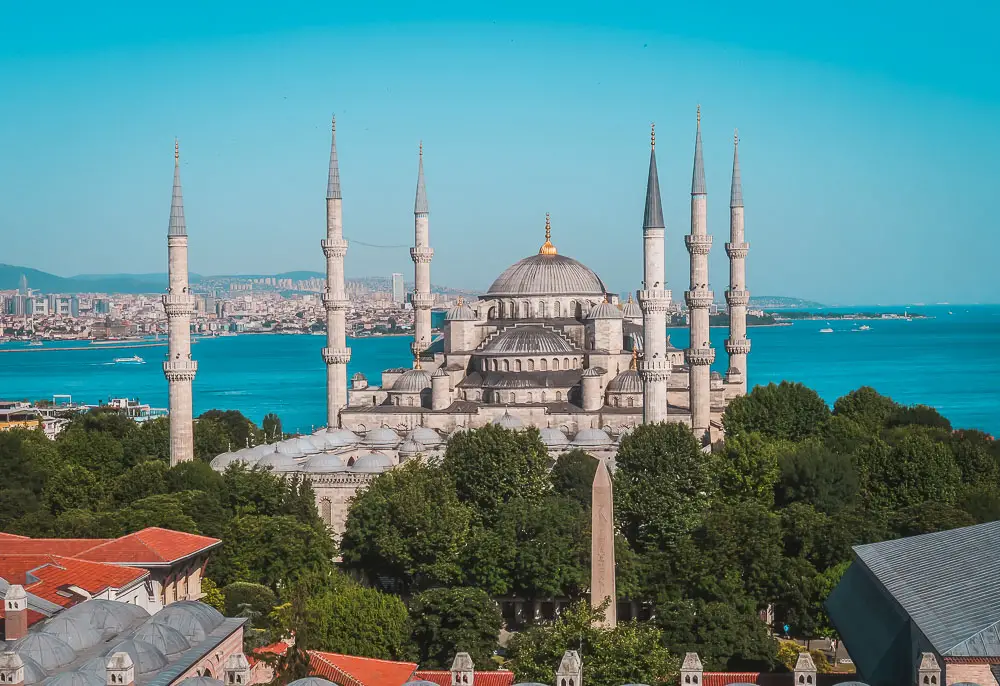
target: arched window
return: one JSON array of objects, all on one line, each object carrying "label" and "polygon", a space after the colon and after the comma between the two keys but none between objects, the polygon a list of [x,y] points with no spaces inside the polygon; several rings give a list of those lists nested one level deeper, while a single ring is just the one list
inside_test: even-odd
[{"label": "arched window", "polygon": [[526,395],[527,400],[528,404],[533,402],[533,396],[532,392],[528,391]]},{"label": "arched window", "polygon": [[558,318],[559,317],[561,316],[561,303],[558,301],[556,301],[553,306],[554,310],[553,312],[554,316]]},{"label": "arched window", "polygon": [[615,407],[619,407],[620,405],[620,400],[617,396],[613,398],[613,403]]},{"label": "arched window", "polygon": [[498,360],[494,359],[492,363],[493,372],[494,371],[498,371],[499,367],[499,365]]},{"label": "arched window", "polygon": [[521,302],[521,306],[519,316],[523,318],[530,318],[531,314],[529,302],[525,300]]},{"label": "arched window", "polygon": [[546,391],[543,390],[541,393],[541,400],[542,402],[546,402],[547,400],[547,395]]},{"label": "arched window", "polygon": [[323,522],[329,526],[332,524],[332,504],[331,500],[327,498],[323,498],[320,502],[320,514]]},{"label": "arched window", "polygon": [[557,402],[561,402],[562,400],[562,395],[561,391],[557,391],[556,394],[556,400]]},{"label": "arched window", "polygon": [[570,369],[570,362],[569,358],[564,358],[563,363],[563,368],[567,370]]},{"label": "arched window", "polygon": [[481,367],[482,371],[487,371],[488,369],[488,361],[484,359],[483,361],[482,359]]},{"label": "arched window", "polygon": [[628,407],[634,407],[634,397],[631,397],[631,395],[628,399]]},{"label": "arched window", "polygon": [[514,392],[510,392],[508,395],[508,402],[512,404],[516,402]]},{"label": "arched window", "polygon": [[552,369],[555,370],[559,370],[559,359],[557,358],[553,358],[552,363]]},{"label": "arched window", "polygon": [[576,317],[576,303],[574,300],[570,300],[568,304],[568,309],[567,316],[571,318]]},{"label": "arched window", "polygon": [[515,360],[515,370],[519,372],[522,371],[522,363],[520,359]]},{"label": "arched window", "polygon": [[506,371],[510,371],[510,369],[509,360],[505,359],[504,361],[503,359],[503,370]]},{"label": "arched window", "polygon": [[540,360],[540,370],[543,371],[547,371],[547,360],[543,358],[543,359]]},{"label": "arched window", "polygon": [[512,300],[508,302],[508,309],[510,318],[516,318],[517,314],[516,313],[516,303]]},{"label": "arched window", "polygon": [[413,397],[408,397],[407,400],[407,405],[411,407],[414,405],[414,401]]},{"label": "arched window", "polygon": [[528,371],[534,371],[534,360],[530,358],[527,362],[527,367]]}]

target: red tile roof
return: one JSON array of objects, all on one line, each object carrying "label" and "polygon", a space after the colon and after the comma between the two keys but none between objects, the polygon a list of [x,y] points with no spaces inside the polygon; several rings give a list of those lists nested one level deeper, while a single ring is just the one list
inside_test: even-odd
[{"label": "red tile roof", "polygon": [[102,542],[75,556],[83,559],[100,562],[129,565],[160,565],[175,562],[195,554],[216,547],[222,543],[219,539],[154,527],[150,527],[109,541]]},{"label": "red tile roof", "polygon": [[741,683],[754,684],[759,683],[760,673],[752,672],[703,672],[702,686],[728,686]]},{"label": "red tile roof", "polygon": [[[33,554],[10,554],[0,552],[0,576],[10,583],[23,585],[26,591],[65,608],[83,599],[79,595],[58,591],[68,586],[76,586],[93,595],[99,594],[110,588],[117,589],[126,588],[147,576],[149,572],[145,570],[104,564],[55,555]],[[37,581],[29,582],[27,576],[29,572]]]},{"label": "red tile roof", "polygon": [[48,554],[75,557],[82,552],[113,539],[62,539],[56,538],[36,539],[0,532],[0,544],[5,552],[12,552],[22,554]]},{"label": "red tile roof", "polygon": [[[45,615],[29,608],[28,611],[28,626],[31,626],[40,621],[47,618]],[[3,603],[0,603],[0,620],[5,620],[5,608]]]},{"label": "red tile roof", "polygon": [[287,652],[289,645],[283,641],[279,641],[269,645],[253,649],[250,653],[246,655],[248,661],[252,666],[261,660],[262,657],[269,655],[282,655]]},{"label": "red tile roof", "polygon": [[[514,673],[505,669],[495,671],[475,671],[474,682],[477,686],[512,686],[514,679]],[[442,686],[451,686],[451,672],[442,670],[418,670],[414,676],[414,680],[426,680]]]},{"label": "red tile roof", "polygon": [[315,651],[309,651],[312,670],[318,675],[345,686],[402,686],[411,679],[417,666],[415,663],[401,662]]}]

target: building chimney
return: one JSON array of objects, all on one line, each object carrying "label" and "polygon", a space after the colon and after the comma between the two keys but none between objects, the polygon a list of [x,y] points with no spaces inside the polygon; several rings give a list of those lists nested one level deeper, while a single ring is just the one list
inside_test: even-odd
[{"label": "building chimney", "polygon": [[703,666],[697,653],[688,651],[685,655],[680,672],[680,683],[684,686],[700,686],[702,682],[703,672]]},{"label": "building chimney", "polygon": [[816,686],[817,669],[813,660],[809,652],[805,651],[799,653],[793,672],[795,686]]},{"label": "building chimney", "polygon": [[251,674],[251,667],[247,659],[243,653],[235,653],[228,658],[225,664],[225,684],[228,686],[241,686],[250,684]]},{"label": "building chimney", "polygon": [[451,686],[474,686],[474,664],[468,652],[459,652],[454,659],[451,669]]},{"label": "building chimney", "polygon": [[5,618],[5,640],[11,642],[24,637],[27,633],[28,626],[27,615],[27,594],[21,585],[12,584],[8,588],[4,598]]},{"label": "building chimney", "polygon": [[934,654],[929,652],[925,652],[921,654],[921,660],[918,668],[917,681],[918,686],[940,686],[941,680],[941,667]]},{"label": "building chimney", "polygon": [[135,686],[135,672],[133,660],[127,652],[116,652],[107,659],[106,666],[106,682],[107,686]]},{"label": "building chimney", "polygon": [[582,686],[582,661],[577,651],[573,650],[569,650],[564,653],[556,674],[556,686]]},{"label": "building chimney", "polygon": [[10,651],[0,653],[0,682],[7,686],[24,686],[24,667],[23,662],[19,655]]}]

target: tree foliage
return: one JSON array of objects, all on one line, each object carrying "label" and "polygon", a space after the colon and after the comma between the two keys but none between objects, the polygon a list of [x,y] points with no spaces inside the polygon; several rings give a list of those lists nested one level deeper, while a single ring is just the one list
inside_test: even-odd
[{"label": "tree foliage", "polygon": [[414,596],[409,603],[409,615],[416,661],[425,669],[449,669],[456,653],[463,651],[469,653],[478,670],[489,669],[495,665],[492,658],[503,622],[498,606],[484,590],[476,588],[460,587],[442,588],[426,590]]},{"label": "tree foliage", "polygon": [[779,384],[755,387],[749,394],[735,399],[729,404],[724,415],[723,422],[727,435],[757,432],[769,438],[798,441],[817,432],[830,415],[830,410],[816,392],[800,384],[783,381]]}]

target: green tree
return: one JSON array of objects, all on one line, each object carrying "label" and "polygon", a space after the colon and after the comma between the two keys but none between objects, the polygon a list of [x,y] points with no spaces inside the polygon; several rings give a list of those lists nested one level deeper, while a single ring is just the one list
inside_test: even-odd
[{"label": "green tree", "polygon": [[792,444],[788,442],[766,439],[760,433],[744,433],[726,439],[723,451],[713,456],[715,473],[717,477],[720,494],[731,500],[752,500],[767,505],[772,504],[774,499],[774,488],[780,473],[778,461],[779,455],[789,450]]},{"label": "green tree", "polygon": [[550,478],[555,492],[573,499],[585,508],[589,509],[591,504],[593,481],[599,462],[591,455],[580,449],[574,449],[559,455],[550,473]]},{"label": "green tree", "polygon": [[836,400],[833,409],[834,416],[847,418],[855,422],[870,434],[875,434],[884,426],[889,418],[900,409],[900,405],[888,397],[880,395],[871,387],[863,386]]},{"label": "green tree", "polygon": [[169,420],[166,416],[144,422],[121,439],[125,459],[133,464],[147,460],[160,460],[164,462],[169,462]]},{"label": "green tree", "polygon": [[951,425],[949,420],[941,415],[936,409],[925,405],[902,406],[887,419],[886,425],[890,427],[903,426],[919,426],[936,429],[941,429],[947,432],[951,432]]},{"label": "green tree", "polygon": [[201,533],[194,519],[185,512],[183,500],[175,494],[161,494],[145,497],[116,512],[116,518],[119,524],[121,534],[129,533],[149,527],[158,527],[197,534]]},{"label": "green tree", "polygon": [[574,500],[562,496],[552,495],[537,501],[517,498],[504,505],[496,528],[510,540],[514,541],[512,580],[515,592],[526,597],[579,597],[590,584],[590,557],[589,514]]},{"label": "green tree", "polygon": [[110,482],[110,496],[112,503],[115,507],[122,507],[149,496],[167,493],[167,483],[165,477],[168,467],[166,463],[159,461],[147,461],[135,465]]},{"label": "green tree", "polygon": [[223,489],[224,477],[214,470],[205,462],[194,460],[179,463],[166,471],[164,477],[168,491],[171,492],[197,490],[209,493],[220,493]]},{"label": "green tree", "polygon": [[646,684],[657,686],[673,683],[679,666],[677,659],[664,646],[664,641],[659,630],[652,624],[620,623],[612,630],[601,629],[598,624],[601,614],[591,609],[582,601],[562,612],[556,621],[534,626],[513,636],[508,647],[509,663],[518,682],[554,683],[556,670],[565,651],[569,649],[578,650],[584,665],[587,683],[596,686],[619,686],[623,684]]},{"label": "green tree", "polygon": [[398,468],[381,474],[356,496],[348,515],[340,547],[345,566],[365,573],[372,579],[381,576],[391,577],[409,589],[456,582],[463,576],[459,558],[468,537],[470,510],[457,499],[452,481],[441,469],[410,460]]},{"label": "green tree", "polygon": [[496,664],[492,660],[503,622],[498,606],[485,591],[477,588],[454,587],[429,589],[413,597],[409,606],[409,613],[412,638],[416,651],[416,660],[422,668],[435,669],[449,669],[456,653],[463,651],[469,653],[478,669],[489,669]]},{"label": "green tree", "polygon": [[194,434],[193,438],[195,459],[208,462],[218,455],[231,450],[236,450],[246,447],[245,443],[234,442],[232,437],[221,422],[211,418],[199,418],[194,423]]},{"label": "green tree", "polygon": [[933,500],[947,504],[955,503],[961,486],[961,472],[949,447],[935,439],[934,434],[921,427],[910,426],[894,429],[886,433],[886,441],[877,440],[856,455],[861,481],[861,490],[874,506],[895,510]]},{"label": "green tree", "polygon": [[673,545],[676,540],[694,528],[713,497],[713,481],[710,462],[701,452],[698,444],[687,427],[676,422],[639,426],[621,441],[616,460],[617,467],[614,484],[616,514],[625,536],[639,552]]},{"label": "green tree", "polygon": [[780,478],[774,492],[777,506],[782,507],[794,502],[807,502],[821,512],[831,513],[853,503],[858,493],[858,478],[851,456],[833,453],[817,440],[810,440],[802,443],[780,458]]},{"label": "green tree", "polygon": [[267,617],[278,604],[278,598],[271,589],[263,585],[250,582],[233,582],[222,589],[224,597],[224,614],[228,617],[243,616],[248,608],[258,617]]},{"label": "green tree", "polygon": [[973,485],[987,484],[993,487],[1000,479],[1000,445],[989,436],[981,431],[969,430],[959,430],[952,434],[949,441],[956,463],[961,471],[963,483]]},{"label": "green tree", "polygon": [[225,602],[225,598],[222,592],[212,579],[205,577],[201,579],[201,588],[203,595],[200,601],[206,604],[221,612],[225,612],[226,608]]},{"label": "green tree", "polygon": [[547,472],[549,461],[548,453],[535,428],[522,431],[509,430],[495,425],[488,425],[482,428],[454,433],[449,440],[443,461],[444,469],[453,479],[459,499],[472,507],[478,519],[488,524],[495,520],[503,504],[516,497],[533,499],[541,496],[551,488]]},{"label": "green tree", "polygon": [[283,436],[281,419],[276,413],[269,413],[264,416],[262,423],[262,429],[265,441],[272,442],[280,440]]},{"label": "green tree", "polygon": [[816,392],[800,384],[783,381],[777,385],[757,386],[749,394],[735,399],[728,405],[723,416],[723,425],[728,436],[744,433],[758,432],[766,437],[798,441],[817,432],[830,415],[830,410]]},{"label": "green tree", "polygon": [[967,512],[947,504],[934,501],[930,501],[908,506],[894,513],[890,524],[894,532],[901,537],[911,536],[953,529],[972,525],[976,523],[973,517]]},{"label": "green tree", "polygon": [[268,470],[248,467],[239,461],[229,464],[223,475],[223,484],[221,500],[230,511],[239,514],[274,515],[279,514],[286,489],[283,480]]},{"label": "green tree", "polygon": [[750,603],[707,602],[700,600],[680,600],[657,604],[655,624],[661,629],[664,643],[676,653],[698,652],[706,671],[769,671],[776,661],[777,643]]},{"label": "green tree", "polygon": [[87,509],[93,504],[99,501],[102,496],[101,484],[91,471],[75,463],[65,464],[63,469],[53,474],[46,485],[44,493],[44,500],[46,507],[51,514],[56,515],[67,510],[80,508]]},{"label": "green tree", "polygon": [[202,413],[198,418],[199,422],[206,420],[217,423],[233,446],[234,450],[258,443],[258,427],[240,412],[235,410],[220,410],[214,409]]},{"label": "green tree", "polygon": [[88,431],[78,427],[71,427],[60,433],[56,443],[61,458],[66,462],[85,468],[103,476],[111,476],[119,474],[132,464],[126,464],[121,443],[111,434],[92,430]]}]

